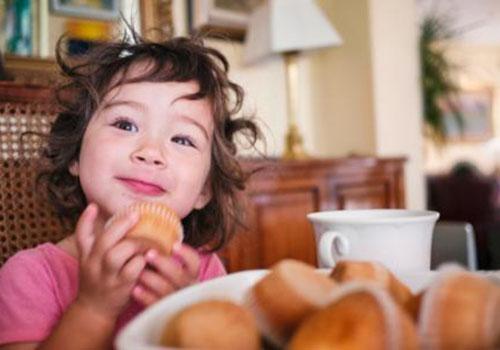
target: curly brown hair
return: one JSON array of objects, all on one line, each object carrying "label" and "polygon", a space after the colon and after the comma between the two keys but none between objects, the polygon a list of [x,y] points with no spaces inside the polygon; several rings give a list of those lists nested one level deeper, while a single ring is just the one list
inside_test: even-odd
[{"label": "curly brown hair", "polygon": [[[183,221],[186,243],[194,247],[203,247],[212,251],[219,249],[229,240],[238,225],[242,225],[242,210],[239,196],[250,174],[242,168],[236,156],[237,146],[235,138],[238,133],[243,133],[253,147],[262,134],[251,116],[235,116],[240,112],[244,96],[243,89],[228,78],[229,63],[223,54],[216,49],[205,46],[201,37],[180,37],[161,42],[149,42],[133,31],[131,36],[125,36],[117,42],[102,43],[77,61],[65,57],[63,50],[64,37],[59,40],[56,51],[57,61],[67,81],[56,89],[56,97],[60,110],[50,132],[45,153],[49,166],[38,178],[46,187],[50,202],[67,227],[73,227],[87,203],[78,179],[69,173],[69,166],[78,160],[82,140],[88,123],[106,94],[116,86],[136,82],[177,82],[198,81],[199,91],[184,97],[193,100],[206,98],[211,102],[215,127],[211,152],[212,159],[209,180],[212,198],[204,208],[192,211]],[[127,73],[134,64],[145,61],[149,63],[147,71],[139,76],[128,77]]]}]

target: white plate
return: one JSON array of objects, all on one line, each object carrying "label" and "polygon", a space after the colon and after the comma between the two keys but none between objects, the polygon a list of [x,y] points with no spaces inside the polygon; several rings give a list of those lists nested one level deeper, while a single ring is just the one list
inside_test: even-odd
[{"label": "white plate", "polygon": [[[267,270],[252,270],[235,273],[186,288],[163,299],[146,310],[132,321],[119,333],[115,343],[118,350],[141,350],[166,349],[157,344],[163,330],[169,318],[182,309],[189,305],[199,301],[211,299],[223,299],[230,300],[240,303],[246,290],[267,273]],[[436,272],[425,272],[427,273],[399,274],[398,278],[408,286],[415,292],[419,291],[424,287],[429,284]],[[327,273],[330,270],[322,270]]]}]

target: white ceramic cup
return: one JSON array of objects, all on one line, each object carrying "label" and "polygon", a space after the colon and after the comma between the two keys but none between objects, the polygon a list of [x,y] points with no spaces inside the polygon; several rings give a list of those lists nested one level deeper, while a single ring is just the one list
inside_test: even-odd
[{"label": "white ceramic cup", "polygon": [[367,210],[343,210],[316,212],[306,215],[314,227],[319,268],[332,268],[338,260],[363,260],[378,261],[393,271],[397,272],[418,271],[430,271],[430,265],[432,236],[435,223],[439,217],[439,213],[432,211],[396,209],[369,209]]}]

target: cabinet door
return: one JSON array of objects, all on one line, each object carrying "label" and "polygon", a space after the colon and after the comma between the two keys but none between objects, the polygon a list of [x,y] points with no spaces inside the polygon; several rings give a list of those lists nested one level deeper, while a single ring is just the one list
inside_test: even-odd
[{"label": "cabinet door", "polygon": [[341,177],[330,180],[330,186],[331,196],[336,204],[337,209],[360,209],[383,208],[403,208],[403,196],[400,190],[398,191],[400,187],[399,183],[400,181],[399,177],[391,174],[379,174],[377,175],[363,176]]},{"label": "cabinet door", "polygon": [[239,233],[222,254],[223,259],[225,258],[226,266],[230,272],[245,269],[267,268],[285,258],[294,258],[315,265],[316,263],[315,242],[312,227],[305,214],[319,210],[319,198],[318,191],[314,188],[304,189],[293,189],[280,191],[273,193],[259,193],[251,196],[248,207],[248,229]]},{"label": "cabinet door", "polygon": [[337,196],[338,209],[359,209],[382,208],[387,208],[389,204],[388,202],[387,187],[385,183],[375,182],[376,183],[353,184],[339,184],[335,189]]}]

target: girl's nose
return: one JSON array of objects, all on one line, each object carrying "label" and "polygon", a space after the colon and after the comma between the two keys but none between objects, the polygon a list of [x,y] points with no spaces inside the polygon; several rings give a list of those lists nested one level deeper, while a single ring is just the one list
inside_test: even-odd
[{"label": "girl's nose", "polygon": [[134,151],[132,155],[132,161],[136,163],[140,163],[156,167],[161,168],[165,167],[166,163],[165,156],[160,148],[160,147],[150,144],[146,144]]}]

